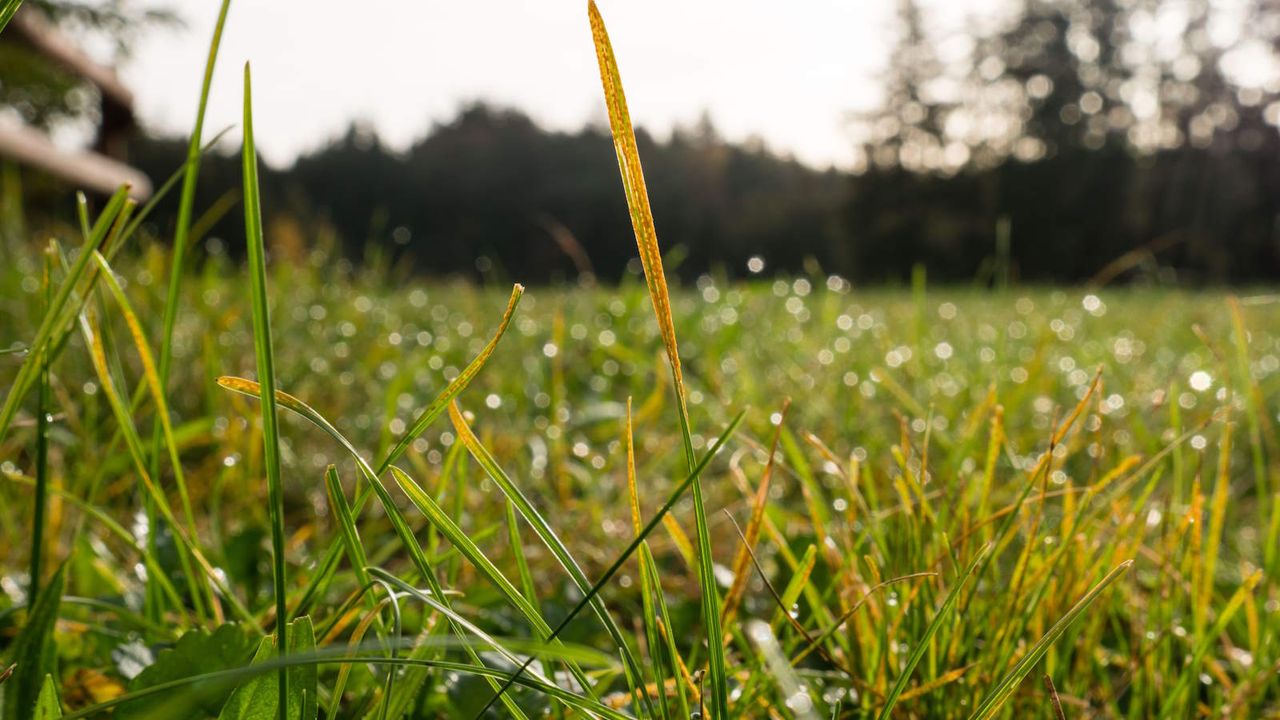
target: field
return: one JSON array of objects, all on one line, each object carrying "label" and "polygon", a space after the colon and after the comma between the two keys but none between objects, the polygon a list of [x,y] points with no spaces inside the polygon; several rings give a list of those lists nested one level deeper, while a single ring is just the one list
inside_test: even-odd
[{"label": "field", "polygon": [[[1268,522],[1274,506],[1254,480],[1256,439],[1271,460],[1280,363],[1276,304],[1177,290],[861,290],[825,276],[737,284],[707,277],[672,294],[696,453],[700,456],[741,410],[746,418],[701,476],[720,595],[742,576],[725,624],[733,714],[853,718],[877,713],[916,648],[924,650],[898,702],[899,714],[963,716],[1108,572],[1134,561],[1050,647],[1000,712],[1009,717],[1053,716],[1041,675],[1051,675],[1067,716],[1189,714],[1196,703],[1240,717],[1276,712],[1277,584],[1257,571],[1275,560]],[[269,506],[257,402],[218,386],[214,378],[255,374],[249,291],[241,266],[214,254],[184,281],[169,406],[198,544],[248,615],[240,618],[227,601],[193,603],[172,531],[151,538],[137,469],[80,336],[70,341],[51,375],[45,577],[69,557],[56,630],[62,694],[68,709],[88,708],[142,682],[128,677],[187,633],[234,621],[243,662],[254,647],[240,638],[273,626]],[[480,442],[558,536],[588,579],[598,579],[636,533],[627,482],[627,402],[631,400],[640,517],[646,521],[687,472],[661,341],[642,281],[606,288],[534,288],[526,291],[491,359],[458,400]],[[415,416],[492,338],[507,300],[506,289],[398,277],[382,267],[343,272],[321,249],[269,275],[279,387],[315,407],[368,458],[384,458]],[[449,519],[433,522],[393,487],[395,500],[459,615],[519,654],[537,634],[509,598],[448,538],[443,525],[458,526],[477,552],[554,628],[582,594],[443,416],[412,441],[399,463]],[[353,598],[360,577],[345,557],[333,577],[306,596],[327,549],[343,542],[324,476],[332,463],[350,499],[359,473],[339,445],[309,422],[288,413],[280,428],[290,614],[309,614],[321,649],[343,650],[366,631],[374,654],[402,640],[402,656],[467,659],[457,647],[437,656],[413,639],[440,635],[446,623],[402,590],[394,628],[382,585],[365,604]],[[635,558],[600,593],[650,682],[654,657],[669,680],[671,647],[690,676],[706,664],[692,509],[686,496],[648,543],[665,610],[646,605]],[[37,444],[29,406],[3,442],[6,625],[22,628]],[[603,704],[634,714],[619,656],[599,621],[585,614],[566,629],[567,649]],[[138,352],[113,300],[92,301],[115,391],[142,397],[131,417],[141,430],[154,422]],[[422,687],[406,717],[474,715],[492,690],[456,672],[408,671],[390,688]],[[9,338],[34,337],[42,303],[38,255],[11,247],[2,309]],[[120,259],[121,283],[138,318],[161,316],[167,257],[154,246]],[[371,506],[356,521],[367,562],[412,585],[423,584],[383,512]],[[373,713],[390,669],[358,664],[346,679],[339,717]],[[759,540],[754,553],[790,619],[742,551],[735,523]],[[672,713],[695,707],[697,683],[680,681],[667,694]],[[320,704],[334,704],[339,667],[320,666]],[[166,455],[158,479],[172,508],[182,507]],[[178,605],[145,579],[151,566],[168,575]],[[535,687],[512,695],[526,709],[548,704]],[[489,645],[472,637],[487,665],[511,670]],[[22,360],[13,353],[3,358],[7,384]],[[994,547],[961,582],[988,542]],[[645,627],[663,612],[671,626]]]},{"label": "field", "polygon": [[[600,16],[590,4],[595,46],[640,262],[619,284],[521,288],[516,279],[491,276],[482,284],[416,277],[375,256],[355,265],[323,243],[280,242],[263,233],[247,65],[243,132],[245,259],[202,239],[192,203],[195,173],[184,173],[175,237],[155,236],[123,189],[102,203],[78,202],[79,220],[30,238],[6,226],[0,252],[0,589],[3,720],[70,718],[481,718],[1280,717],[1280,334],[1280,301],[1269,289],[1228,292],[1166,288],[931,287],[921,272],[909,288],[862,288],[821,272],[745,282],[712,275],[668,288],[620,79]],[[188,167],[200,160],[198,121]]]}]

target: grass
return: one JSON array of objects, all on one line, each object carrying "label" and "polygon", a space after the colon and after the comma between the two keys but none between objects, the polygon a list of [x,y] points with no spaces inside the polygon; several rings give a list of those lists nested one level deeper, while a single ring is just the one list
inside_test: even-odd
[{"label": "grass", "polygon": [[[711,273],[686,286],[668,285],[617,67],[599,12],[588,13],[642,272],[613,287],[524,288],[496,274],[481,285],[416,279],[375,258],[354,269],[321,243],[292,258],[262,231],[246,67],[244,142],[247,268],[209,247],[180,247],[199,238],[190,199],[172,251],[122,191],[53,234],[53,244],[6,245],[0,269],[0,343],[18,349],[0,354],[0,543],[0,641],[11,670],[1,685],[5,717],[435,718],[440,717],[1077,717],[1268,716],[1280,713],[1280,587],[1275,549],[1280,520],[1276,418],[1280,386],[1280,303],[1267,294],[1168,289],[932,288],[920,272],[909,289],[863,288],[820,274],[739,282]],[[199,115],[187,167],[195,167],[202,141]]]}]

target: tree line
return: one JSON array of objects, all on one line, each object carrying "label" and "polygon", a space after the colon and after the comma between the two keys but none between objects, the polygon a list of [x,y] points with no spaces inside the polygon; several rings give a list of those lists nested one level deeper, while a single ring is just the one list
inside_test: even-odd
[{"label": "tree line", "polygon": [[[808,167],[755,142],[727,143],[706,120],[660,139],[640,130],[638,138],[661,242],[682,276],[718,271],[737,277],[762,264],[765,272],[823,271],[870,283],[904,281],[918,265],[940,280],[997,284],[1008,281],[1266,282],[1280,279],[1280,6],[1269,0],[1149,2],[1138,0],[1011,0],[960,27],[942,27],[913,0],[896,0],[895,43],[878,78],[883,91],[879,105],[849,115],[849,134],[860,159],[856,167],[839,170]],[[284,168],[263,168],[264,205],[298,242],[330,235],[354,261],[377,253],[427,274],[499,273],[534,283],[591,274],[607,280],[625,273],[634,250],[611,142],[603,126],[564,132],[541,128],[521,111],[476,103],[434,127],[407,150],[390,150],[371,129],[354,124],[346,134]],[[138,137],[130,147],[130,160],[161,182],[184,160],[184,140]],[[238,158],[214,151],[202,165],[199,206],[212,207],[240,184]],[[244,243],[236,213],[230,213],[211,230],[233,251]],[[162,205],[151,227],[162,237],[172,228],[172,205]]]}]

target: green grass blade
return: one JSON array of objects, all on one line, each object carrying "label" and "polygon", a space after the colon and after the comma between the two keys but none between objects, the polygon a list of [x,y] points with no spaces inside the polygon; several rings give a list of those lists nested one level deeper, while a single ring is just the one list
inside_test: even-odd
[{"label": "green grass blade", "polygon": [[449,404],[466,388],[487,362],[507,329],[524,292],[524,287],[518,283],[513,286],[506,310],[494,335],[472,362],[425,408],[420,412],[408,429],[387,454],[379,466],[376,474],[380,476],[395,462],[399,459],[417,437],[448,408]]},{"label": "green grass blade", "polygon": [[0,3],[0,32],[5,28],[22,4],[22,0],[2,0]]},{"label": "green grass blade", "polygon": [[[416,569],[443,606],[448,608],[448,601],[425,552],[417,541],[411,528],[393,498],[368,463],[354,446],[330,422],[308,405],[297,398],[277,389],[274,395],[275,400],[280,406],[299,414],[334,439],[352,458],[368,483],[370,489],[377,497],[402,544],[407,550]],[[261,384],[248,380],[226,376],[218,378],[217,383],[226,389],[257,398],[261,398],[262,390]],[[526,717],[510,698],[504,698],[504,706],[516,718]],[[461,637],[464,628],[454,620],[455,614],[448,614],[453,631]],[[478,665],[482,664],[474,649],[467,645],[466,650]],[[359,500],[353,509],[352,516],[359,511]],[[340,544],[333,547],[340,553]],[[496,690],[497,681],[490,681]]]},{"label": "green grass blade", "polygon": [[159,371],[162,382],[167,382],[172,359],[172,337],[176,320],[187,245],[190,237],[192,215],[200,165],[203,127],[215,67],[230,0],[222,0],[213,33],[205,66],[195,120],[188,148],[186,162],[181,172],[183,181],[179,201],[172,253],[170,277],[166,295],[161,338]]},{"label": "green grass blade", "polygon": [[[257,171],[257,159],[253,135],[251,73],[247,62],[244,69],[244,138],[242,151],[245,221],[251,287],[253,331],[257,372],[261,389],[261,416],[273,557],[273,582],[275,595],[277,644],[283,656],[289,649],[287,638],[288,620],[284,550],[285,538],[275,391],[275,376],[266,280],[265,255]],[[278,675],[278,707],[280,720],[288,720],[286,713],[288,702],[288,675],[282,668]]]},{"label": "green grass blade", "polygon": [[[668,290],[652,212],[633,128],[617,63],[605,25],[594,0],[589,0],[588,13],[623,186],[651,301],[664,343],[671,372],[687,467],[691,469],[695,463],[685,389]],[[720,598],[716,583],[706,509],[700,485],[695,484],[692,489],[703,622],[707,643],[712,716],[719,719],[728,718],[728,682],[724,651]]]},{"label": "green grass blade", "polygon": [[958,577],[931,621],[922,637],[914,643],[913,650],[902,670],[897,681],[887,696],[878,717],[882,720],[889,718],[893,709],[909,682],[912,673],[930,647],[930,642],[938,630],[948,618],[959,597],[959,592],[971,575],[992,549],[992,544],[987,544],[982,548],[963,574]]},{"label": "green grass blade", "polygon": [[1011,671],[1002,678],[988,694],[970,717],[970,720],[985,720],[995,715],[1048,650],[1084,612],[1101,593],[1105,589],[1127,571],[1133,564],[1133,560],[1127,560],[1112,570],[1087,593],[1061,618],[1053,625],[1014,667]]},{"label": "green grass blade", "polygon": [[[556,638],[580,612],[587,608],[603,587],[607,584],[657,527],[689,488],[698,481],[703,470],[720,451],[741,423],[745,413],[740,412],[733,419],[686,478],[676,487],[662,506],[602,575],[554,629],[551,637]],[[480,716],[521,677],[529,663],[527,662],[509,677],[498,692],[481,711]]]},{"label": "green grass blade", "polygon": [[341,534],[341,538],[359,585],[363,587],[368,586],[370,582],[366,569],[368,562],[351,509],[347,501],[335,466],[329,464],[325,473],[326,492],[330,508],[334,515]]},{"label": "green grass blade", "polygon": [[[502,595],[528,622],[540,639],[549,641],[551,629],[531,600],[524,597],[471,539],[408,474],[393,465],[391,472],[398,485],[410,500],[428,519]],[[577,667],[571,665],[571,671],[585,689],[591,687],[590,683]]]},{"label": "green grass blade", "polygon": [[[36,442],[36,477],[30,557],[30,573],[28,597],[38,597],[42,572],[43,554],[45,542],[44,531],[46,519],[49,488],[48,448],[49,416],[52,409],[52,402],[48,361],[41,364],[38,380],[38,394]],[[46,249],[43,277],[44,300],[48,312],[52,299],[52,271],[54,264],[54,247]]]},{"label": "green grass blade", "polygon": [[[380,464],[375,475],[380,477],[392,463],[396,461],[410,445],[444,410],[450,401],[461,393],[479,373],[488,362],[508,327],[524,291],[523,287],[516,283],[513,287],[506,309],[497,329],[489,342],[454,380],[449,383],[417,417],[409,430],[401,438]],[[306,611],[318,592],[327,582],[336,565],[341,550],[340,546],[332,545],[318,565],[318,570],[311,578],[298,604],[299,611]],[[365,488],[357,494],[352,507],[352,517],[358,516],[373,490]],[[321,417],[318,426],[339,441],[349,452],[360,455]],[[293,410],[314,422],[320,416],[309,408],[304,411],[298,408],[306,405],[295,398],[290,398],[294,403]],[[241,387],[233,387],[238,382],[242,383],[249,382],[233,378],[218,378],[217,383],[238,392],[245,392]],[[258,393],[256,389],[249,394]]]},{"label": "green grass blade", "polygon": [[72,322],[79,309],[70,302],[74,292],[79,292],[82,304],[87,295],[89,287],[76,290],[91,266],[92,250],[99,248],[106,240],[117,219],[129,204],[127,187],[123,187],[111,197],[97,221],[86,236],[86,242],[51,301],[32,341],[28,346],[28,354],[18,372],[0,409],[0,440],[4,439],[23,398],[35,381],[41,366],[52,362],[54,358],[51,351],[59,329]]},{"label": "green grass blade", "polygon": [[28,610],[27,620],[11,647],[8,660],[17,666],[5,684],[4,703],[4,720],[24,720],[33,714],[46,675],[53,671],[56,658],[56,653],[52,640],[54,626],[57,619],[64,587],[65,563],[55,573],[39,595],[34,598]]},{"label": "green grass blade", "polygon": [[[158,684],[71,712],[65,716],[65,720],[98,717],[113,707],[155,695],[168,693],[201,683],[216,683],[242,680],[285,668],[303,666],[339,665],[356,663],[398,667],[416,667],[434,669],[442,673],[473,675],[491,680],[508,677],[504,671],[456,662],[345,653],[341,649],[321,648],[308,655],[291,655],[285,658],[274,658],[261,663],[189,676]],[[531,677],[522,677],[515,683],[557,699],[573,709],[609,720],[634,720],[627,715],[599,702],[578,695],[547,681]],[[542,649],[542,654],[555,658],[555,653]]]},{"label": "green grass blade", "polygon": [[[213,74],[230,0],[222,0],[206,62],[194,127],[189,143],[186,161],[179,172],[183,180],[173,244],[170,274],[162,320],[162,327],[159,345],[159,360],[156,374],[162,397],[167,391],[173,352],[173,336],[179,303],[179,291],[184,280],[183,271],[190,231],[191,220],[201,155],[201,146],[204,120]],[[153,476],[158,476],[161,443],[172,436],[167,411],[157,409],[160,422],[153,429],[150,470]],[[138,215],[135,223],[140,222],[154,205],[170,188],[175,174]],[[175,473],[180,471],[171,441],[169,454],[174,461]]]},{"label": "green grass blade", "polygon": [[57,720],[63,716],[58,690],[51,674],[46,674],[36,703],[34,720]]},{"label": "green grass blade", "polygon": [[[565,570],[582,593],[587,593],[592,586],[567,547],[532,503],[514,483],[479,440],[467,423],[456,401],[449,408],[450,416],[461,442],[516,508]],[[639,685],[642,702],[649,706],[647,695],[643,689],[643,674],[627,641],[601,599],[596,596],[591,599],[591,606],[623,659],[624,665],[635,685]]]}]

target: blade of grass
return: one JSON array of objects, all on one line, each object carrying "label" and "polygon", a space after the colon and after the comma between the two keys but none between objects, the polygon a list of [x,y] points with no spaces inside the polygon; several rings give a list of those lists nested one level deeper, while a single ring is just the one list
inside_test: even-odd
[{"label": "blade of grass", "polygon": [[[408,474],[393,465],[390,470],[394,478],[402,490],[411,501],[428,519],[490,583],[494,585],[508,602],[523,615],[540,638],[548,643],[559,642],[549,638],[551,629],[532,602],[523,596],[471,539]],[[584,689],[589,689],[592,685],[576,664],[570,663],[569,670]]]},{"label": "blade of grass", "polygon": [[[125,694],[69,713],[64,720],[76,720],[100,716],[112,707],[153,695],[162,694],[200,683],[234,682],[289,667],[353,664],[370,664],[391,667],[418,667],[434,669],[446,674],[453,673],[472,675],[495,681],[508,676],[505,671],[456,662],[410,658],[395,658],[370,655],[351,655],[343,652],[343,648],[324,648],[307,655],[292,655],[284,658],[276,657],[261,663],[184,677]],[[629,716],[597,701],[588,699],[535,677],[522,677],[515,683],[561,701],[576,710],[610,720],[634,720]],[[542,649],[547,656],[553,654]]]},{"label": "blade of grass", "polygon": [[[1048,650],[1084,612],[1101,593],[1105,589],[1127,571],[1133,564],[1133,560],[1126,560],[1108,573],[1045,633],[1009,673],[1002,678],[988,694],[970,717],[970,720],[985,720],[994,716],[1013,693],[1024,678],[1035,666]],[[1162,713],[1162,717],[1170,716]]]},{"label": "blade of grass", "polygon": [[[42,573],[42,564],[45,541],[44,534],[49,486],[48,452],[49,416],[52,401],[49,383],[49,365],[47,361],[41,363],[37,391],[38,396],[36,442],[35,492],[30,557],[30,572],[28,598],[38,597]],[[51,309],[52,295],[52,271],[54,263],[54,248],[46,248],[42,280],[46,313]]]},{"label": "blade of grass", "polygon": [[[417,437],[444,412],[449,402],[461,393],[488,362],[508,327],[524,291],[523,285],[514,284],[505,312],[495,333],[486,345],[456,378],[447,385],[418,416],[406,432],[379,465],[375,476],[382,476],[391,464],[399,459]],[[319,591],[327,582],[336,565],[341,549],[339,545],[332,545],[318,566],[318,570],[309,582],[297,606],[298,612],[305,612]],[[372,490],[365,488],[358,492],[352,507],[352,517],[358,517]],[[218,384],[238,392],[245,392],[235,384],[249,382],[234,378],[224,378],[217,379]],[[306,412],[296,406],[305,406],[301,401],[291,397],[295,404],[291,409],[315,422]],[[326,423],[317,423],[322,429],[326,429]],[[348,450],[354,453],[354,447]]]},{"label": "blade of grass", "polygon": [[[740,412],[732,420],[685,479],[676,487],[665,502],[632,541],[554,629],[551,638],[556,638],[568,625],[596,596],[662,521],[692,484],[696,484],[706,466],[719,452],[741,423],[745,413]],[[527,662],[511,675],[496,694],[476,716],[481,717],[527,669]]]},{"label": "blade of grass", "polygon": [[[655,687],[659,690],[658,706],[663,720],[669,720],[670,714],[666,700],[666,676],[661,657],[664,647],[659,630],[661,620],[656,598],[662,590],[649,544],[644,542],[639,549],[640,583],[644,627]],[[627,483],[634,531],[638,534],[642,528],[642,519],[637,486],[632,418],[632,399],[628,396],[626,405],[625,432]],[[674,669],[676,661],[672,651],[672,665],[676,683],[676,692],[682,707],[682,716],[689,716],[679,675]]]},{"label": "blade of grass", "polygon": [[[405,518],[387,489],[357,449],[326,419],[308,405],[297,398],[277,389],[274,395],[275,400],[280,406],[299,414],[334,439],[352,458],[377,497],[393,527],[394,531],[409,554],[415,568],[444,607],[449,608],[449,603],[430,562]],[[224,388],[256,398],[261,398],[262,389],[260,384],[249,380],[225,376],[218,378],[217,383]],[[504,706],[516,718],[526,718],[512,699],[503,697]],[[449,611],[450,626],[461,639],[465,628],[454,620],[455,614]],[[478,666],[483,664],[473,648],[466,646],[466,650]],[[340,555],[342,547],[341,543],[335,543],[336,552]],[[489,680],[492,686],[497,687],[496,681]],[[353,517],[358,510],[357,506],[352,512]]]},{"label": "blade of grass", "polygon": [[979,551],[977,555],[967,568],[955,581],[921,638],[915,642],[913,649],[896,682],[888,694],[878,717],[882,720],[889,718],[894,707],[908,684],[913,671],[930,647],[932,638],[947,619],[959,596],[959,592],[976,568],[981,564],[992,549],[993,544],[986,544]]},{"label": "blade of grass", "polygon": [[[59,337],[56,331],[73,321],[81,309],[70,302],[75,291],[91,266],[91,251],[102,246],[117,219],[129,203],[127,187],[122,187],[108,201],[102,213],[86,235],[86,241],[74,263],[68,270],[39,325],[35,337],[28,346],[28,354],[12,383],[4,404],[0,409],[0,440],[4,439],[22,400],[35,381],[40,367],[53,361],[52,341]],[[82,304],[89,288],[85,287],[78,291]]]},{"label": "blade of grass", "polygon": [[[668,291],[653,217],[632,124],[616,59],[602,18],[594,0],[588,0],[588,12],[616,154],[634,232],[649,292],[670,365],[687,466],[690,470],[695,462],[685,391]],[[720,613],[721,602],[715,580],[705,505],[700,485],[694,484],[692,491],[698,550],[702,611],[708,651],[712,715],[722,720],[728,717],[728,687]]]},{"label": "blade of grass", "polygon": [[0,32],[4,29],[22,4],[22,0],[3,0],[0,4]]},{"label": "blade of grass", "polygon": [[[472,431],[455,399],[449,408],[450,418],[461,442],[516,508],[551,552],[581,592],[588,593],[591,584],[567,547],[531,502],[505,472]],[[624,636],[601,599],[592,596],[591,607],[623,659],[625,669],[630,675],[633,688],[638,688],[637,695],[652,716],[653,711],[643,686],[643,674]]]},{"label": "blade of grass", "polygon": [[[281,657],[286,656],[289,649],[287,634],[289,619],[286,601],[285,540],[275,389],[275,376],[266,280],[265,255],[252,116],[252,94],[250,65],[247,61],[244,68],[243,139],[242,152],[245,222],[252,302],[252,317],[256,365],[260,385],[261,415],[265,470],[268,489],[268,512],[271,524],[273,581],[276,615],[276,644]],[[288,674],[282,666],[278,674],[278,720],[288,720]]]},{"label": "blade of grass", "polygon": [[[158,422],[153,426],[150,470],[153,477],[158,477],[162,441],[169,441],[170,457],[177,477],[181,478],[181,471],[172,437],[168,412],[159,405],[167,391],[172,361],[172,343],[179,302],[179,291],[183,281],[183,272],[200,161],[203,126],[213,74],[230,0],[222,0],[215,25],[206,63],[193,131],[189,142],[186,162],[181,170],[183,179],[172,251],[171,268],[164,309],[159,347],[159,361],[155,373],[160,392],[156,397]],[[178,480],[189,521],[190,509],[184,482]],[[194,537],[194,522],[191,531]]]},{"label": "blade of grass", "polygon": [[326,492],[330,507],[334,514],[349,561],[356,575],[358,584],[362,587],[367,586],[370,580],[365,569],[368,563],[349,504],[348,505],[335,465],[328,465],[325,474]]}]

